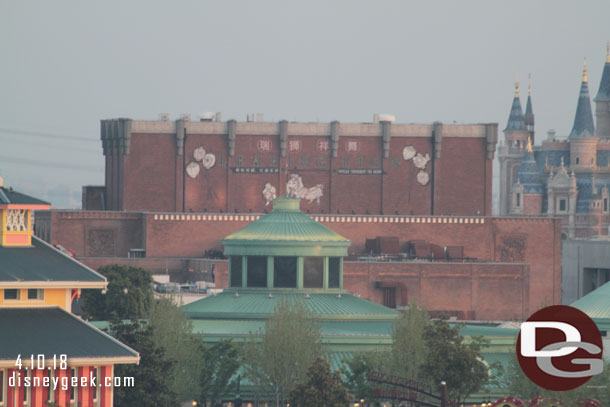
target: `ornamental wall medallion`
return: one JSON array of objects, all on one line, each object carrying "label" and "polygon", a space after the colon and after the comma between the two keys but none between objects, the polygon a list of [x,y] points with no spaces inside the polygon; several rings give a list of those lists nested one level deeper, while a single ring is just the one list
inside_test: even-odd
[{"label": "ornamental wall medallion", "polygon": [[188,173],[186,174],[192,178],[196,178],[200,171],[200,166],[198,163],[192,162],[187,166],[186,171]]},{"label": "ornamental wall medallion", "polygon": [[504,235],[498,237],[496,249],[499,260],[503,262],[522,262],[525,260],[526,238],[520,235]]},{"label": "ornamental wall medallion", "polygon": [[202,161],[202,164],[205,169],[209,169],[213,167],[215,163],[215,155],[210,153],[206,153]]},{"label": "ornamental wall medallion", "polygon": [[202,161],[204,158],[206,154],[206,150],[202,147],[199,147],[195,149],[193,155],[196,161]]},{"label": "ornamental wall medallion", "polygon": [[266,183],[264,188],[262,192],[262,194],[266,202],[265,205],[266,206],[273,202],[273,201],[276,197],[276,188],[272,185],[270,183]]},{"label": "ornamental wall medallion", "polygon": [[416,153],[418,154],[413,158],[413,163],[416,167],[420,169],[424,169],[429,161],[430,161],[430,156],[427,152],[425,156],[420,153]]},{"label": "ornamental wall medallion", "polygon": [[323,184],[318,184],[309,188],[304,186],[301,176],[297,174],[291,174],[289,179],[286,185],[287,196],[302,199],[307,199],[311,203],[315,200],[318,205],[320,204],[320,199],[323,195]]},{"label": "ornamental wall medallion", "polygon": [[420,185],[424,186],[428,184],[430,179],[429,174],[425,170],[426,165],[431,159],[430,155],[427,153],[424,155],[417,152],[413,145],[408,145],[403,148],[403,158],[407,161],[412,160],[413,165],[420,170],[416,176],[417,181]]},{"label": "ornamental wall medallion", "polygon": [[212,186],[209,177],[209,170],[215,166],[216,158],[213,153],[206,151],[204,147],[201,146],[193,150],[193,157],[196,161],[189,163],[186,167],[186,172],[188,176],[194,179],[200,174],[202,168],[207,171],[203,171],[203,175],[207,188],[207,199],[217,199],[217,195]]},{"label": "ornamental wall medallion", "polygon": [[429,181],[429,174],[422,170],[420,170],[417,175],[417,181],[422,185],[427,185]]},{"label": "ornamental wall medallion", "polygon": [[403,148],[403,157],[405,160],[409,160],[413,158],[416,154],[416,151],[414,147],[412,146],[407,146]]}]

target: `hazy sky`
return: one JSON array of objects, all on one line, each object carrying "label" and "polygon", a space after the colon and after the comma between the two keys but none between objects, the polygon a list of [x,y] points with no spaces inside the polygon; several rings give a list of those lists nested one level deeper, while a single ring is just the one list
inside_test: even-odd
[{"label": "hazy sky", "polygon": [[497,122],[504,128],[512,99],[514,76],[519,72],[524,106],[528,71],[533,75],[532,90],[538,140],[545,137],[547,129],[555,128],[561,138],[570,132],[577,99],[584,56],[588,57],[591,97],[596,95],[610,34],[610,1],[487,1],[248,1],[18,1],[0,0],[0,174],[7,184],[65,206],[58,197],[71,195],[73,205],[78,205],[82,184],[103,184],[103,159],[99,137],[99,120],[105,118],[156,119],[159,112],[169,112],[174,119],[180,113],[222,112],[223,118],[244,121],[248,113],[264,112],[266,120],[328,121],[355,122],[371,121],[375,112],[393,113],[398,122]]}]

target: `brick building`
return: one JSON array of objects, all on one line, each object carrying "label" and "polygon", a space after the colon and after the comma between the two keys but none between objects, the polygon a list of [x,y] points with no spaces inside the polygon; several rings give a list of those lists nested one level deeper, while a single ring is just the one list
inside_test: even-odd
[{"label": "brick building", "polygon": [[101,124],[101,136],[106,163],[105,187],[85,187],[83,208],[125,211],[137,211],[241,213],[262,212],[267,209],[273,194],[279,196],[286,193],[288,185],[298,189],[304,201],[303,209],[312,213],[451,215],[491,215],[492,162],[497,139],[497,124],[449,125],[438,123],[431,125],[393,124],[392,117],[380,116],[388,121],[354,124],[338,123],[249,122],[175,121],[137,121],[129,119],[103,120]]},{"label": "brick building", "polygon": [[[218,287],[227,287],[228,261],[210,258],[210,253],[222,253],[221,239],[271,211],[273,198],[285,194],[301,198],[301,209],[324,225],[352,241],[344,269],[344,288],[365,298],[395,308],[415,300],[431,311],[448,313],[462,319],[523,319],[542,304],[560,303],[561,265],[560,222],[553,218],[491,218],[492,163],[497,139],[497,124],[455,125],[393,124],[393,118],[383,115],[376,122],[359,124],[323,123],[188,121],[138,121],[123,119],[101,121],[101,135],[106,161],[106,185],[99,187],[83,187],[83,211],[54,211],[36,216],[36,234],[53,244],[59,244],[73,251],[78,259],[93,268],[118,261],[148,268],[157,273],[169,273],[174,281],[213,276]],[[366,239],[393,243],[372,253]]]},{"label": "brick building", "polygon": [[610,225],[609,189],[610,185],[610,45],[595,100],[595,124],[589,93],[587,67],[585,62],[572,130],[566,139],[557,139],[554,131],[549,131],[548,137],[535,147],[534,117],[530,92],[528,96],[525,115],[522,111],[517,83],[509,118],[504,133],[505,139],[499,148],[498,157],[500,161],[500,215],[543,215],[562,218],[562,231],[566,237],[587,237],[607,235]]}]

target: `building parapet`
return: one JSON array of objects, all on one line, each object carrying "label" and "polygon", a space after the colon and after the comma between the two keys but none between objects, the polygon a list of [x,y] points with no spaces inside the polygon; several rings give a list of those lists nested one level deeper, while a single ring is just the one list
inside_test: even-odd
[{"label": "building parapet", "polygon": [[[234,123],[236,135],[279,135],[281,123],[285,123],[287,136],[331,136],[332,123],[280,122],[194,122],[180,121],[187,133],[192,134],[212,135],[227,134],[229,130],[229,123]],[[498,128],[496,123],[483,123],[481,124],[443,124],[443,137],[472,138],[488,138],[487,126]],[[338,129],[341,136],[358,137],[383,137],[382,122],[378,123],[338,123]],[[131,133],[160,134],[171,134],[176,133],[177,121],[153,121],[131,120]],[[401,124],[391,123],[391,137],[431,137],[435,124]]]}]

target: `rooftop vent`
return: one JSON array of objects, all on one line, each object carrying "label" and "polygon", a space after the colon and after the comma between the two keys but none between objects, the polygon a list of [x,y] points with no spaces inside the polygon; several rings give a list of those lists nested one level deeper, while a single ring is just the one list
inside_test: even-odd
[{"label": "rooftop vent", "polygon": [[211,122],[213,121],[215,117],[215,113],[211,112],[205,112],[200,115],[200,121],[203,122]]},{"label": "rooftop vent", "polygon": [[191,120],[191,114],[184,113],[180,115],[180,119],[184,121],[190,122]]},{"label": "rooftop vent", "polygon": [[394,122],[395,120],[395,116],[391,114],[379,114],[377,115],[379,122]]},{"label": "rooftop vent", "polygon": [[168,121],[170,120],[170,116],[169,113],[159,113],[158,117],[160,121]]}]

